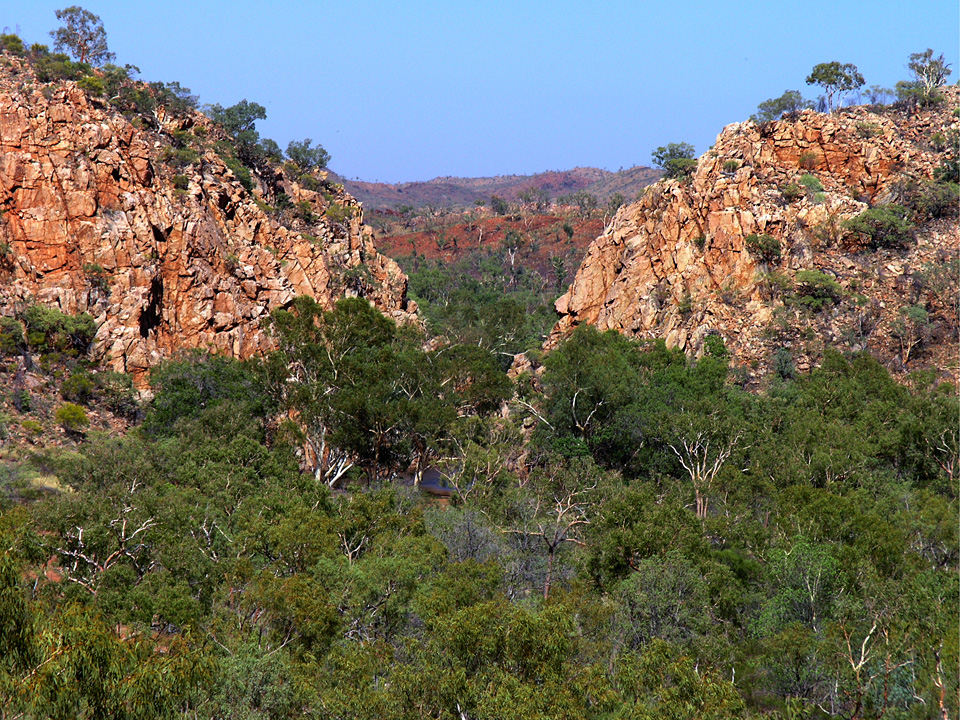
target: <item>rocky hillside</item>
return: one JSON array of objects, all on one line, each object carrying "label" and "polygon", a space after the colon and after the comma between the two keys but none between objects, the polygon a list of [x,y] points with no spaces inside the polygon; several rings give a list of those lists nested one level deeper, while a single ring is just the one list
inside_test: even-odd
[{"label": "rocky hillside", "polygon": [[[40,83],[26,62],[6,55],[0,67],[0,314],[12,316],[36,301],[70,314],[87,311],[96,319],[96,354],[113,369],[138,375],[179,348],[206,347],[228,355],[247,358],[270,343],[260,324],[265,315],[303,293],[328,304],[345,295],[362,295],[397,319],[411,317],[416,308],[406,300],[406,278],[393,261],[378,254],[364,226],[361,207],[343,188],[316,176],[311,183],[295,182],[279,168],[253,175],[250,192],[238,180],[216,148],[228,140],[221,129],[195,110],[166,116],[160,105],[151,118],[120,114],[103,100],[90,97],[73,82]],[[282,197],[293,213],[268,205]]]},{"label": "rocky hillside", "polygon": [[353,196],[360,200],[367,209],[391,209],[403,206],[418,208],[432,206],[440,208],[473,207],[476,201],[489,202],[491,195],[497,195],[510,202],[516,202],[524,190],[539,189],[552,199],[582,191],[595,195],[602,204],[617,192],[632,199],[644,188],[661,177],[662,172],[653,168],[638,166],[616,172],[587,167],[564,171],[549,171],[532,175],[509,175],[479,178],[442,177],[423,182],[408,182],[396,184],[376,183],[337,178]]},{"label": "rocky hillside", "polygon": [[[588,251],[568,292],[555,305],[561,316],[548,346],[583,322],[641,337],[664,338],[668,344],[699,353],[705,336],[718,332],[751,378],[764,375],[774,354],[786,350],[800,369],[817,362],[824,346],[870,350],[898,372],[930,366],[956,374],[958,237],[956,185],[933,182],[935,169],[956,153],[958,87],[943,88],[945,102],[932,109],[909,111],[892,107],[856,107],[831,115],[805,111],[799,117],[760,125],[750,122],[727,126],[687,180],[662,180],[637,202],[624,207]],[[894,203],[905,207],[912,226],[906,239],[864,235],[844,224],[865,211]]]}]

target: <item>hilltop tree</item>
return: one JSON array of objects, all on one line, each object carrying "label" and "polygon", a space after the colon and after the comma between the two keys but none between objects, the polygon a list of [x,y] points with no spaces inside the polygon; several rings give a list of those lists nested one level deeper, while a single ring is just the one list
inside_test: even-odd
[{"label": "hilltop tree", "polygon": [[261,105],[244,99],[235,105],[227,108],[217,104],[206,107],[206,112],[214,121],[219,123],[235,140],[237,156],[246,165],[250,167],[255,166],[271,156],[271,149],[269,145],[264,145],[256,128],[256,121],[266,119],[266,109]]},{"label": "hilltop tree", "polygon": [[312,139],[307,138],[302,141],[292,141],[288,144],[287,151],[287,156],[304,171],[308,171],[316,168],[319,169],[326,167],[330,159],[329,153],[320,145],[312,146]]},{"label": "hilltop tree", "polygon": [[71,6],[55,12],[55,15],[65,26],[50,32],[56,50],[68,52],[81,63],[90,63],[98,66],[114,60],[116,55],[108,51],[107,36],[100,17],[78,6]]},{"label": "hilltop tree", "polygon": [[897,82],[896,89],[899,100],[919,102],[922,106],[936,103],[939,98],[938,88],[946,82],[946,78],[951,74],[950,65],[946,62],[942,54],[937,58],[933,58],[933,50],[928,48],[925,52],[911,54],[907,67],[913,75],[913,80]]},{"label": "hilltop tree", "polygon": [[864,85],[865,81],[855,65],[847,63],[842,65],[838,62],[833,62],[817,64],[805,81],[809,85],[817,84],[823,88],[828,111],[832,112],[834,108],[833,98],[839,94],[837,107],[839,107],[843,98],[850,92],[858,89]]},{"label": "hilltop tree", "polygon": [[652,159],[655,166],[665,170],[667,178],[682,178],[692,173],[696,165],[694,146],[685,142],[680,143],[670,143],[666,146],[658,147],[652,154]]},{"label": "hilltop tree", "polygon": [[777,120],[788,114],[796,114],[804,109],[812,107],[812,103],[803,97],[799,91],[793,90],[787,90],[781,97],[766,100],[758,105],[757,112],[749,118],[759,124]]}]

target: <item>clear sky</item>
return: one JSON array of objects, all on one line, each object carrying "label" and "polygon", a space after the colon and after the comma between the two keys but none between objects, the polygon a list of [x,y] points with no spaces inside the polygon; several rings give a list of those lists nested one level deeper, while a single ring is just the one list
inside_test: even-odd
[{"label": "clear sky", "polygon": [[[257,128],[284,148],[291,139],[313,138],[332,154],[331,168],[348,177],[384,181],[424,180],[443,175],[479,176],[596,166],[612,170],[637,164],[650,165],[650,151],[669,142],[689,141],[702,154],[726,124],[746,119],[759,102],[795,88],[811,98],[818,93],[803,82],[815,64],[834,60],[856,64],[868,83],[891,87],[906,76],[908,54],[931,47],[953,64],[953,83],[960,77],[960,4],[955,0],[806,0],[802,1],[598,0],[373,1],[243,0],[88,0],[81,5],[101,17],[118,63],[138,65],[145,80],[179,81],[206,102],[231,105],[245,98],[266,106],[268,117]],[[30,42],[51,43],[48,32],[58,26],[54,11],[73,0],[0,0],[0,23]]]}]

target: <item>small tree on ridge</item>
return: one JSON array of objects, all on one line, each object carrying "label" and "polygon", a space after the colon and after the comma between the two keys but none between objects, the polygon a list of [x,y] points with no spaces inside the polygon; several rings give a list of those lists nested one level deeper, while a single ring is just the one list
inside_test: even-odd
[{"label": "small tree on ridge", "polygon": [[834,108],[834,96],[839,95],[836,107],[840,107],[843,98],[850,92],[858,89],[864,85],[865,81],[855,65],[847,63],[842,65],[838,62],[833,62],[817,64],[805,81],[809,85],[817,84],[823,88],[828,112],[832,112]]},{"label": "small tree on ridge", "polygon": [[71,6],[55,12],[57,18],[65,25],[50,33],[56,50],[70,52],[80,63],[90,63],[98,66],[114,60],[116,56],[108,50],[106,33],[100,17],[78,6]]}]

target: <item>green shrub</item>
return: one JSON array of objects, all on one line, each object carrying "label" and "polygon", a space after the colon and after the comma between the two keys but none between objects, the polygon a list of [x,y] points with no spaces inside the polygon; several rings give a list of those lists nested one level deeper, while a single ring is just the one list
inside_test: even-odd
[{"label": "green shrub", "polygon": [[780,191],[783,197],[788,203],[793,202],[805,196],[805,190],[799,185],[795,183],[790,183],[780,188]]},{"label": "green shrub", "polygon": [[18,388],[11,393],[11,402],[18,411],[22,413],[29,412],[32,408],[32,399],[29,391],[25,388]]},{"label": "green shrub", "polygon": [[295,215],[308,223],[313,223],[317,221],[317,217],[313,211],[313,207],[309,201],[305,200],[301,201],[298,201],[295,206]]},{"label": "green shrub", "polygon": [[21,424],[22,429],[29,435],[34,436],[39,435],[43,430],[42,424],[35,420],[31,419],[24,419]]},{"label": "green shrub", "polygon": [[77,80],[92,73],[92,69],[89,64],[72,61],[65,53],[53,53],[39,56],[35,60],[33,66],[38,80],[45,83],[66,80]]},{"label": "green shrub", "polygon": [[829,275],[817,270],[805,270],[797,272],[795,277],[796,281],[795,292],[792,300],[793,304],[808,308],[816,312],[832,305],[843,297],[844,293],[843,289],[837,281]]},{"label": "green shrub", "polygon": [[189,180],[188,176],[180,174],[172,176],[171,182],[174,188],[178,190],[187,190],[189,186]]},{"label": "green shrub", "polygon": [[655,166],[664,169],[666,178],[682,179],[692,174],[696,167],[695,150],[694,146],[687,143],[670,143],[666,146],[659,147],[651,154]]},{"label": "green shrub", "polygon": [[95,97],[103,95],[105,90],[104,82],[98,77],[94,75],[88,75],[81,78],[77,83],[78,87],[88,94]]},{"label": "green shrub", "polygon": [[84,405],[88,404],[94,397],[95,385],[89,374],[82,371],[74,374],[61,384],[61,395],[64,400],[77,403]]},{"label": "green shrub", "polygon": [[960,185],[954,182],[941,182],[937,183],[926,183],[920,186],[912,203],[913,209],[923,216],[936,218],[951,214],[957,210],[960,199]]},{"label": "green shrub", "polygon": [[304,188],[309,190],[316,191],[321,187],[321,183],[312,175],[308,173],[300,174],[297,182]]},{"label": "green shrub", "polygon": [[354,208],[349,206],[334,202],[326,209],[325,214],[328,219],[335,223],[342,223],[346,222],[352,218],[354,214]]},{"label": "green shrub", "polygon": [[59,353],[72,357],[88,352],[95,335],[96,329],[93,318],[86,312],[72,317],[56,309],[33,304],[24,311],[21,318],[27,332],[27,344],[33,350],[42,354]]},{"label": "green shrub", "polygon": [[193,165],[199,162],[200,156],[198,152],[192,148],[188,147],[176,148],[169,146],[164,149],[161,155],[161,160],[173,168],[180,169]]},{"label": "green shrub", "polygon": [[791,380],[795,378],[796,374],[796,370],[791,353],[787,348],[780,346],[774,355],[773,360],[773,370],[776,376],[783,380]]},{"label": "green shrub", "polygon": [[82,432],[89,424],[89,420],[86,413],[82,407],[71,402],[67,402],[56,410],[55,416],[55,420],[63,427],[67,430],[73,432]]},{"label": "green shrub", "polygon": [[250,170],[234,157],[221,155],[222,160],[235,176],[242,186],[249,192],[253,192],[253,180]]},{"label": "green shrub", "polygon": [[4,317],[0,317],[0,355],[7,356],[21,353],[26,347],[22,328],[21,324],[12,318]]},{"label": "green shrub", "polygon": [[724,162],[722,167],[725,173],[735,173],[739,169],[740,165],[740,161],[732,159]]},{"label": "green shrub", "polygon": [[887,205],[868,209],[859,215],[844,222],[843,227],[847,230],[865,239],[871,248],[896,247],[908,244],[913,238],[914,224],[907,218],[908,212],[904,207],[897,205]]},{"label": "green shrub", "polygon": [[15,34],[0,34],[0,51],[4,51],[16,56],[23,56],[25,53],[25,48],[21,38]]},{"label": "green shrub", "polygon": [[747,250],[753,255],[766,263],[777,263],[781,258],[781,246],[779,240],[767,234],[752,234],[744,238],[744,243]]},{"label": "green shrub", "polygon": [[800,184],[810,193],[820,192],[824,190],[824,187],[820,181],[816,176],[809,174],[804,174],[800,180]]},{"label": "green shrub", "polygon": [[96,389],[96,393],[98,400],[114,413],[123,417],[136,418],[142,413],[133,386],[132,378],[128,375],[112,371],[101,371],[92,376]]},{"label": "green shrub", "polygon": [[767,299],[773,299],[781,297],[793,288],[793,281],[786,275],[776,272],[771,272],[767,273],[758,273],[757,278],[757,283],[763,296]]}]

